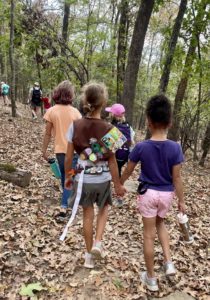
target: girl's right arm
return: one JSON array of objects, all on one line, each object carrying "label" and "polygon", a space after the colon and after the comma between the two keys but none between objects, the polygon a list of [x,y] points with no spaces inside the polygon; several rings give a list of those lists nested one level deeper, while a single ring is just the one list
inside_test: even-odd
[{"label": "girl's right arm", "polygon": [[45,129],[45,133],[43,141],[42,150],[42,155],[45,160],[48,160],[48,158],[47,154],[46,154],[49,143],[50,143],[51,137],[52,132],[53,124],[47,121]]},{"label": "girl's right arm", "polygon": [[172,170],[172,174],[173,184],[175,188],[176,193],[178,200],[178,207],[180,212],[185,213],[186,209],[186,208],[184,200],[183,185],[181,175],[181,164],[179,164],[174,166],[173,166]]}]

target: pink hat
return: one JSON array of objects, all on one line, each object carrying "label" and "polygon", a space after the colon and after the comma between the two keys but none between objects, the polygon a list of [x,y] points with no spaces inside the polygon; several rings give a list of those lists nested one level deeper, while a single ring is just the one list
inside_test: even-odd
[{"label": "pink hat", "polygon": [[125,109],[123,105],[118,103],[115,104],[110,107],[105,108],[105,111],[110,112],[114,115],[119,116],[121,116],[124,112],[125,114]]}]

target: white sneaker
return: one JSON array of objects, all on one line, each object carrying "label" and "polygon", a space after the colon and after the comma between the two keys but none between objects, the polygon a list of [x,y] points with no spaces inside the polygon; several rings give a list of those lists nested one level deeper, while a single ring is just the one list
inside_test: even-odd
[{"label": "white sneaker", "polygon": [[122,199],[117,199],[116,202],[116,206],[119,208],[121,208],[124,204]]},{"label": "white sneaker", "polygon": [[84,267],[87,268],[91,269],[94,268],[94,261],[93,257],[91,253],[87,253],[86,251],[85,256],[85,258]]},{"label": "white sneaker", "polygon": [[141,280],[144,285],[146,285],[147,288],[151,291],[158,291],[159,289],[157,282],[157,279],[155,278],[148,278],[147,273],[148,272],[143,272],[141,275]]},{"label": "white sneaker", "polygon": [[94,244],[91,250],[91,254],[95,257],[94,258],[99,260],[104,258],[105,255],[104,254],[101,242],[94,242]]},{"label": "white sneaker", "polygon": [[168,262],[166,262],[164,266],[166,276],[174,275],[176,274],[176,270],[173,263],[170,261]]}]

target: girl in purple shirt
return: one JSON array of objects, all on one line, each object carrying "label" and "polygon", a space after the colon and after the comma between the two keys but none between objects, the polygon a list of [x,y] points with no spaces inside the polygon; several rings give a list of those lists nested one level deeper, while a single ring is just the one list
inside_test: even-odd
[{"label": "girl in purple shirt", "polygon": [[147,104],[146,113],[149,129],[151,133],[151,138],[137,144],[129,156],[129,161],[127,167],[124,172],[121,179],[121,183],[124,183],[132,173],[138,162],[141,162],[141,172],[138,180],[140,182],[138,190],[139,194],[137,202],[138,208],[142,216],[144,228],[143,237],[144,235],[144,255],[147,271],[142,273],[141,278],[143,282],[150,291],[158,291],[158,286],[154,271],[154,241],[157,230],[158,237],[162,246],[164,258],[164,264],[166,275],[174,275],[176,270],[171,260],[169,245],[169,238],[167,230],[164,223],[164,219],[171,206],[175,189],[178,200],[178,207],[181,212],[185,213],[185,206],[183,194],[183,188],[181,176],[181,164],[184,160],[182,150],[179,144],[173,141],[167,139],[167,130],[171,123],[171,105],[168,99],[163,95],[156,95],[149,100]]}]

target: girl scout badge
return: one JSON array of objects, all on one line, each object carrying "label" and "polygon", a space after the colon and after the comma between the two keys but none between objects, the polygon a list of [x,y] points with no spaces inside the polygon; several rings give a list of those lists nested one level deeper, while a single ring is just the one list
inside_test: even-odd
[{"label": "girl scout badge", "polygon": [[107,133],[107,134],[103,136],[101,140],[105,147],[109,150],[114,153],[123,146],[123,145],[127,140],[126,138],[121,132],[118,128],[114,127]]}]

